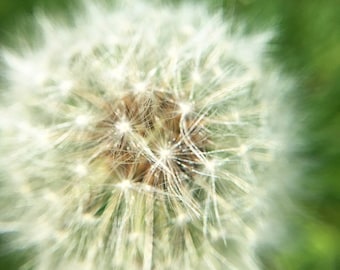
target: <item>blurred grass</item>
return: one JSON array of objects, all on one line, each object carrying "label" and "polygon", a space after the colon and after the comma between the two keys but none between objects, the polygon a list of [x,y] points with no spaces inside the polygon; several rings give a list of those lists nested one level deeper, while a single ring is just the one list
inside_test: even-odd
[{"label": "blurred grass", "polygon": [[[340,6],[338,0],[327,0],[323,1],[303,0],[296,1],[292,0],[212,0],[214,5],[224,9],[226,16],[232,15],[235,19],[246,20],[251,28],[265,28],[275,24],[279,32],[276,42],[278,47],[275,54],[277,61],[284,66],[286,72],[299,79],[299,86],[295,95],[298,112],[295,120],[304,125],[299,134],[308,146],[296,154],[299,168],[303,173],[297,198],[298,208],[295,213],[288,217],[290,239],[285,242],[281,250],[268,251],[262,255],[265,268],[269,270],[298,270],[302,269],[331,270],[340,269],[340,200],[340,17]],[[0,0],[0,42],[6,44],[15,28],[22,23],[21,19],[31,16],[35,6],[39,5],[51,11],[62,12],[70,1],[62,0],[57,1],[49,0]],[[17,269],[23,255],[18,253],[11,256],[3,255],[0,259],[0,270]],[[0,252],[6,249],[6,239],[2,236],[0,244]]]},{"label": "blurred grass", "polygon": [[294,215],[288,220],[290,237],[281,250],[266,254],[264,260],[267,264],[267,269],[312,269],[333,270],[340,269],[340,204],[340,15],[340,7],[339,2],[334,0],[320,1],[303,0],[297,1],[267,1],[255,0],[244,4],[239,4],[239,13],[241,17],[250,18],[258,24],[263,25],[272,18],[279,18],[277,22],[279,31],[279,36],[277,42],[279,46],[276,56],[278,62],[285,65],[285,71],[298,78],[300,85],[295,96],[297,109],[296,121],[304,125],[299,134],[306,144],[305,148],[296,154],[299,165],[295,165],[303,172],[300,185],[300,190],[296,196],[297,209]]}]

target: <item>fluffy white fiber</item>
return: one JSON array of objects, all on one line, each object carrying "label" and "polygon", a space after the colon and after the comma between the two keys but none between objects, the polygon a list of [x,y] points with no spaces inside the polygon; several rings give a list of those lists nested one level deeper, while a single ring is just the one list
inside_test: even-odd
[{"label": "fluffy white fiber", "polygon": [[207,269],[259,269],[255,251],[259,238],[264,237],[259,228],[272,220],[270,191],[281,183],[272,174],[282,143],[276,133],[280,118],[277,112],[278,98],[287,86],[272,66],[267,64],[266,46],[271,37],[270,32],[248,35],[232,30],[230,24],[219,15],[209,13],[206,6],[196,3],[172,5],[143,1],[118,2],[114,5],[103,5],[84,0],[84,11],[75,11],[68,23],[55,22],[44,15],[37,18],[37,31],[41,39],[34,47],[23,46],[15,51],[3,49],[2,54],[4,64],[0,130],[1,200],[0,231],[15,231],[14,247],[34,250],[34,255],[25,266],[30,269]]}]

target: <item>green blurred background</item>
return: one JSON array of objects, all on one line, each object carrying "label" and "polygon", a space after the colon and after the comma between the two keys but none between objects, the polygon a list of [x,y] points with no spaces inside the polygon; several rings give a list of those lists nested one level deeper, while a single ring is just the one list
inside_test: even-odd
[{"label": "green blurred background", "polygon": [[[340,4],[339,0],[326,0],[322,1],[302,0],[210,0],[213,6],[225,11],[226,16],[232,16],[234,20],[246,21],[250,31],[257,29],[265,29],[274,25],[278,31],[275,43],[274,55],[277,62],[284,67],[286,73],[299,79],[299,84],[294,95],[294,105],[297,109],[295,117],[301,128],[299,134],[306,145],[294,153],[294,169],[301,171],[298,190],[293,193],[295,210],[287,217],[289,236],[280,248],[262,252],[261,257],[266,270],[288,270],[307,269],[330,270],[340,269],[340,189]],[[70,7],[71,0],[0,0],[0,44],[9,45],[12,39],[18,32],[19,27],[25,30],[36,7],[42,7],[50,14],[62,13]],[[0,236],[0,270],[18,269],[20,264],[27,255],[22,253],[6,254],[7,236]]]}]

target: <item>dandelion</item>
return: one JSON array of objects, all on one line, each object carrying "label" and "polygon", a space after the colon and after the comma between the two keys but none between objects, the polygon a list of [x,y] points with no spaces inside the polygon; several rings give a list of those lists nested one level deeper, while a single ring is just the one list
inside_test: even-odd
[{"label": "dandelion", "polygon": [[279,97],[283,85],[274,71],[268,69],[265,50],[271,33],[246,35],[231,30],[231,26],[218,14],[212,16],[204,5],[196,3],[168,5],[140,1],[118,2],[113,7],[84,0],[84,10],[73,16],[72,23],[57,23],[44,16],[37,17],[40,40],[33,46],[23,46],[19,51],[1,50],[4,64],[0,132],[1,137],[1,231],[15,231],[18,235],[13,241],[13,246],[36,250],[27,267],[37,269],[258,269],[255,248],[260,235],[259,226],[268,220],[266,199],[271,180],[266,176],[274,162],[279,143],[272,128],[276,92]]}]

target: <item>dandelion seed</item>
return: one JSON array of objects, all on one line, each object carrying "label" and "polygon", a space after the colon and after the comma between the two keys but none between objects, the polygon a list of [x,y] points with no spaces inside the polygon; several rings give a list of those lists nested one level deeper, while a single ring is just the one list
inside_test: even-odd
[{"label": "dandelion seed", "polygon": [[62,81],[59,85],[59,88],[62,95],[62,96],[66,96],[69,95],[74,86],[72,81],[70,80],[66,80]]},{"label": "dandelion seed", "polygon": [[142,92],[146,91],[147,87],[147,84],[144,82],[141,82],[134,84],[134,89],[136,93],[142,93]]},{"label": "dandelion seed", "polygon": [[118,133],[123,134],[130,132],[132,130],[131,127],[130,123],[126,120],[123,120],[123,119],[118,122],[117,122],[115,126],[118,132]]},{"label": "dandelion seed", "polygon": [[180,226],[180,227],[184,225],[189,222],[190,222],[190,217],[184,214],[180,214],[180,215],[176,217],[176,222],[175,220],[176,225]]},{"label": "dandelion seed", "polygon": [[87,175],[88,173],[88,169],[86,165],[80,163],[76,165],[74,169],[74,171],[78,177],[83,177]]},{"label": "dandelion seed", "polygon": [[194,71],[192,75],[192,79],[194,82],[199,84],[200,82],[201,84],[202,78],[199,72],[198,71]]},{"label": "dandelion seed", "polygon": [[124,191],[126,191],[132,187],[131,183],[132,182],[128,180],[124,180],[122,181],[116,185],[116,186]]},{"label": "dandelion seed", "polygon": [[80,115],[76,117],[75,122],[76,126],[80,128],[86,128],[84,127],[88,126],[89,122],[90,122],[90,118],[86,115]]},{"label": "dandelion seed", "polygon": [[171,149],[165,148],[163,148],[159,150],[159,155],[162,160],[166,160],[170,158],[171,156]]},{"label": "dandelion seed", "polygon": [[187,115],[192,112],[192,104],[191,104],[187,102],[180,102],[179,104],[179,108],[181,115],[185,116],[186,115]]}]

